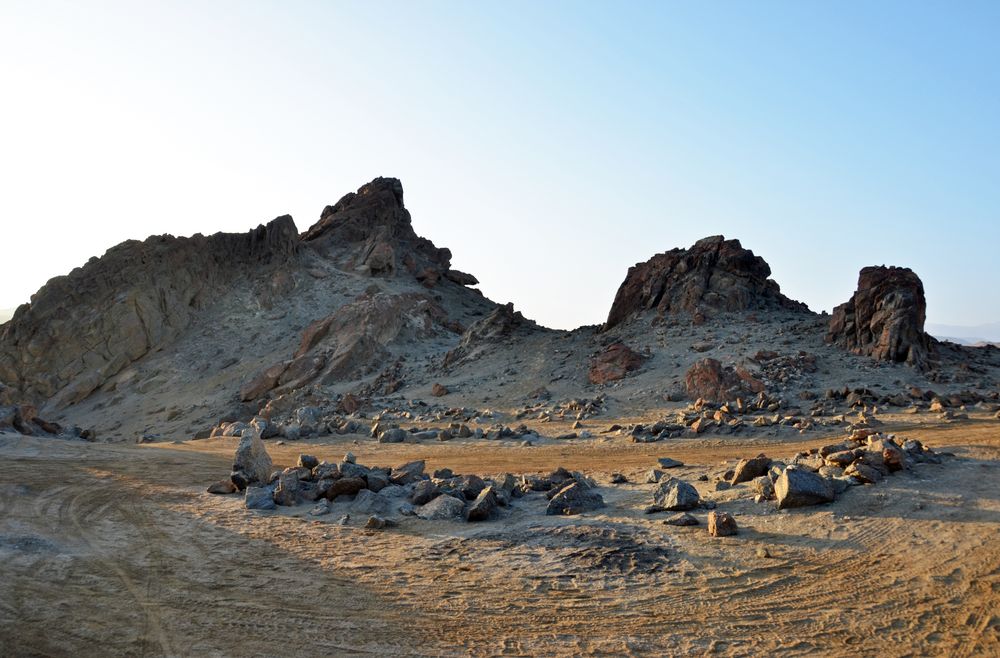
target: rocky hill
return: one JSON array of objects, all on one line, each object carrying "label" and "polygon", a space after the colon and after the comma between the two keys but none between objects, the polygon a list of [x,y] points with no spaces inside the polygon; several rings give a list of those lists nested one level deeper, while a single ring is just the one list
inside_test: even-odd
[{"label": "rocky hill", "polygon": [[924,331],[925,300],[918,276],[902,268],[864,268],[856,294],[827,318],[782,295],[764,259],[723,236],[705,238],[689,248],[661,253],[629,269],[603,326],[561,332],[540,327],[509,305],[496,304],[474,288],[476,277],[450,268],[451,252],[415,234],[399,180],[378,178],[323,210],[318,221],[300,235],[291,217],[280,217],[247,233],[177,238],[166,235],[122,243],[67,275],[50,281],[0,329],[0,404],[35,405],[25,414],[95,429],[102,440],[185,438],[225,421],[247,421],[259,413],[281,425],[302,426],[301,408],[332,418],[388,409],[521,409],[589,405],[641,412],[698,397],[761,396],[793,414],[817,414],[816,398],[826,391],[859,388],[883,397],[906,394],[911,387],[996,392],[1000,350],[938,346]]}]

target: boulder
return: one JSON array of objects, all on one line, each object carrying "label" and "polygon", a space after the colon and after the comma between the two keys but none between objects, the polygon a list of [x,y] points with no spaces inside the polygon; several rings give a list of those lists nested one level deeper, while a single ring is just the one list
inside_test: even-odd
[{"label": "boulder", "polygon": [[390,485],[389,475],[381,470],[373,469],[368,472],[365,477],[368,489],[374,492],[379,492],[386,487]]},{"label": "boulder", "polygon": [[498,505],[496,497],[492,487],[486,487],[469,506],[465,514],[466,520],[471,522],[488,520],[494,518],[498,512]]},{"label": "boulder", "polygon": [[640,368],[645,358],[624,344],[614,342],[592,359],[587,379],[593,384],[603,384],[622,379],[629,373]]},{"label": "boulder", "polygon": [[781,474],[774,483],[775,495],[780,509],[814,505],[833,501],[835,496],[832,486],[826,478],[803,468],[790,467],[783,470]]},{"label": "boulder", "polygon": [[419,518],[429,520],[440,520],[457,518],[461,516],[465,507],[465,502],[451,495],[439,495],[417,509],[416,514]]},{"label": "boulder", "polygon": [[574,482],[559,490],[557,494],[551,498],[546,509],[546,515],[574,515],[602,508],[606,505],[602,496],[594,490],[578,482]]},{"label": "boulder", "polygon": [[300,454],[297,462],[297,466],[308,469],[313,469],[319,464],[319,460],[315,456],[303,454]]},{"label": "boulder", "polygon": [[734,469],[734,473],[731,479],[732,484],[737,484],[750,481],[767,473],[773,460],[760,453],[758,456],[751,459],[743,459],[739,461]]},{"label": "boulder", "polygon": [[775,493],[774,484],[771,478],[767,475],[762,475],[752,480],[752,487],[756,495],[760,496],[764,500],[771,500],[775,498]]},{"label": "boulder", "polygon": [[390,481],[395,484],[404,485],[423,479],[425,464],[425,460],[418,460],[403,464],[393,468],[390,474]]},{"label": "boulder", "polygon": [[293,469],[288,469],[280,475],[277,482],[277,486],[274,491],[274,500],[277,505],[286,506],[294,506],[298,504],[299,500],[299,487],[300,481],[297,473]]},{"label": "boulder", "polygon": [[273,498],[274,487],[270,486],[248,486],[245,493],[244,504],[246,509],[263,510],[273,510],[277,508]]},{"label": "boulder", "polygon": [[249,428],[244,431],[234,455],[232,480],[241,490],[250,485],[268,483],[272,468],[272,462],[260,437],[259,432]]},{"label": "boulder", "polygon": [[441,493],[437,485],[432,480],[423,480],[417,482],[410,497],[410,502],[416,505],[423,505],[431,501]]},{"label": "boulder", "polygon": [[844,471],[844,475],[853,477],[861,482],[865,484],[875,484],[883,477],[881,472],[876,468],[861,461],[857,461],[848,466]]},{"label": "boulder", "polygon": [[381,432],[378,436],[378,443],[401,443],[405,441],[410,433],[400,428],[392,428]]},{"label": "boulder", "polygon": [[736,522],[734,518],[728,513],[714,510],[708,513],[707,522],[709,535],[716,537],[729,536],[737,534],[738,530]]},{"label": "boulder", "polygon": [[344,477],[343,478],[330,481],[321,481],[321,485],[320,489],[321,495],[330,500],[334,500],[338,495],[353,495],[366,488],[366,481],[362,478]]},{"label": "boulder", "polygon": [[443,397],[449,393],[449,389],[443,385],[439,383],[435,383],[432,387],[431,391],[431,395],[435,397]]},{"label": "boulder", "polygon": [[676,511],[685,511],[695,509],[700,504],[700,497],[695,487],[677,478],[672,477],[659,483],[653,494],[654,503],[665,510]]}]

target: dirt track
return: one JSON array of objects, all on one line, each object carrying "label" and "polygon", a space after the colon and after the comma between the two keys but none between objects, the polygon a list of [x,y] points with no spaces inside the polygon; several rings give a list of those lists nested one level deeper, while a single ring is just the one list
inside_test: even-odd
[{"label": "dirt track", "polygon": [[[721,502],[736,513],[742,531],[736,538],[710,539],[702,528],[673,528],[639,512],[649,493],[643,486],[604,487],[609,506],[600,514],[566,518],[545,517],[534,510],[517,510],[502,523],[476,525],[408,520],[394,530],[371,532],[305,516],[306,507],[279,514],[246,513],[237,498],[209,496],[203,487],[227,473],[233,441],[219,440],[142,447],[74,444],[2,435],[0,439],[0,654],[5,655],[643,655],[656,653],[742,655],[998,655],[1000,646],[1000,430],[996,423],[976,422],[908,433],[934,446],[949,446],[959,457],[850,491],[832,505],[782,513],[747,501]],[[601,441],[519,448],[487,443],[381,446],[338,439],[269,447],[278,463],[291,463],[301,450],[336,459],[349,447],[363,463],[394,463],[418,456],[460,472],[535,471],[562,464],[593,473],[646,471],[656,455],[670,454],[688,462],[691,477],[723,459],[757,453],[761,442],[690,442],[672,447]],[[766,449],[775,456],[795,451],[793,443]]]}]

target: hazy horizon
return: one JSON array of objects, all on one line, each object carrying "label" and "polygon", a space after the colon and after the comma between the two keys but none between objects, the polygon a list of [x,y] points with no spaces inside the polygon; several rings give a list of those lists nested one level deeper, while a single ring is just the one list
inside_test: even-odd
[{"label": "hazy horizon", "polygon": [[378,175],[401,178],[416,232],[453,251],[455,267],[477,275],[488,298],[508,302],[548,327],[567,328],[602,322],[629,266],[714,233],[737,239],[767,261],[784,293],[821,312],[849,299],[863,265],[910,266],[925,282],[929,323],[975,326],[1000,320],[999,262],[994,254],[1000,233],[1000,131],[1000,48],[995,37],[1000,5],[968,2],[956,7],[899,3],[824,5],[768,2],[719,8],[637,2],[620,7],[578,3],[481,5],[303,3],[290,8],[266,3],[107,3],[87,8],[64,2],[9,2],[0,7],[0,51],[17,64],[0,73],[12,101],[0,106],[4,148],[0,168],[7,189],[0,199],[9,249],[0,308],[22,304],[48,279],[68,272],[121,241],[159,234],[242,232],[287,212],[304,231],[326,206]]}]

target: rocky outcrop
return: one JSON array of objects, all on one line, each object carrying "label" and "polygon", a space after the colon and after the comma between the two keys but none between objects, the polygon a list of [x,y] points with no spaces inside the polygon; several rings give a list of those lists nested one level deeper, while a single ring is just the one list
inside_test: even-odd
[{"label": "rocky outcrop", "polygon": [[458,345],[445,355],[443,366],[447,368],[475,358],[482,350],[511,339],[516,335],[529,333],[540,328],[537,324],[527,319],[520,312],[515,311],[512,303],[496,307],[487,317],[474,323],[465,330]]},{"label": "rocky outcrop", "polygon": [[402,183],[397,179],[380,177],[341,198],[337,203],[324,209],[318,222],[302,235],[302,240],[328,258],[335,261],[344,269],[363,272],[372,276],[392,276],[407,272],[428,287],[433,287],[443,279],[462,285],[474,285],[479,283],[473,275],[450,269],[451,253],[447,248],[438,248],[429,240],[418,236],[412,228],[410,212],[404,207]]},{"label": "rocky outcrop", "polygon": [[692,399],[702,399],[714,402],[724,402],[732,400],[743,395],[760,393],[764,391],[764,384],[743,367],[723,366],[718,360],[711,358],[704,358],[692,365],[685,375],[685,387],[688,397]]},{"label": "rocky outcrop", "polygon": [[643,356],[622,343],[615,343],[610,345],[591,360],[591,364],[588,374],[588,380],[593,384],[603,384],[622,379],[629,373],[640,368],[645,360]]},{"label": "rocky outcrop", "polygon": [[194,314],[237,280],[251,274],[263,277],[293,257],[300,243],[292,217],[284,216],[245,234],[220,234],[179,238],[167,235],[122,243],[65,276],[52,279],[32,297],[31,303],[20,307],[0,333],[0,379],[23,399],[40,402],[52,398],[56,407],[77,403],[135,360],[175,339],[190,323]]},{"label": "rocky outcrop", "polygon": [[632,266],[618,291],[604,327],[609,330],[637,313],[654,310],[660,314],[675,313],[701,314],[716,311],[737,311],[778,308],[806,311],[805,306],[782,295],[777,283],[770,279],[771,270],[764,260],[743,248],[738,240],[726,240],[721,235],[701,239],[689,249],[676,249],[653,256],[649,261]]},{"label": "rocky outcrop", "polygon": [[909,268],[873,266],[861,269],[856,291],[849,301],[835,308],[830,321],[827,341],[844,347],[858,354],[870,356],[877,360],[907,363],[921,368],[926,366],[933,347],[933,340],[924,330],[926,303],[922,282]]},{"label": "rocky outcrop", "polygon": [[334,313],[309,325],[303,332],[299,348],[291,358],[268,367],[242,386],[240,393],[241,400],[247,401],[259,399],[272,392],[276,395],[296,390],[314,381],[331,384],[371,374],[390,357],[392,346],[426,339],[437,333],[446,333],[447,314],[431,297],[421,293],[406,293],[395,295],[384,293],[367,293],[337,309]]}]

